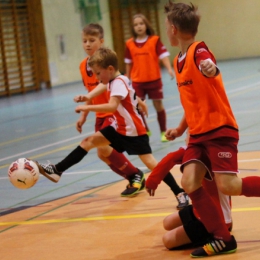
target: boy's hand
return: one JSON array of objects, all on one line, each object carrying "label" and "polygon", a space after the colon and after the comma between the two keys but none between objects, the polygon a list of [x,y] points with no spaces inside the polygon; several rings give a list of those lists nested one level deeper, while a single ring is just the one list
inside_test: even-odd
[{"label": "boy's hand", "polygon": [[167,129],[165,133],[165,135],[166,139],[171,141],[177,139],[175,138],[179,137],[179,134],[176,128],[170,128],[172,129]]},{"label": "boy's hand", "polygon": [[175,77],[174,71],[172,69],[169,71],[168,72],[171,77],[171,79],[172,81]]},{"label": "boy's hand", "polygon": [[87,112],[88,110],[88,106],[86,105],[80,105],[75,108],[75,112],[77,113],[84,112],[82,111]]},{"label": "boy's hand", "polygon": [[80,102],[84,102],[88,101],[88,100],[87,96],[83,95],[77,95],[79,96],[75,96],[73,100],[75,100],[73,101],[77,103]]},{"label": "boy's hand", "polygon": [[213,62],[212,60],[208,59],[204,60],[203,59],[200,63],[201,72],[206,76],[208,77],[212,77],[216,75],[217,70],[216,66]]},{"label": "boy's hand", "polygon": [[154,196],[155,194],[155,190],[151,189],[147,187],[146,188],[147,193],[148,192],[150,196]]},{"label": "boy's hand", "polygon": [[82,133],[82,127],[84,124],[86,120],[86,119],[81,117],[76,123],[76,128],[79,133]]},{"label": "boy's hand", "polygon": [[138,111],[139,109],[142,113],[143,112],[144,115],[148,117],[148,107],[145,102],[145,100],[143,101],[140,99],[138,99]]}]

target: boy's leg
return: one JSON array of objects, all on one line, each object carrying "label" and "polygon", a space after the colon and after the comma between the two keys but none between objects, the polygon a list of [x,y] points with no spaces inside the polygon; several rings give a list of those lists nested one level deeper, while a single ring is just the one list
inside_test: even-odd
[{"label": "boy's leg", "polygon": [[165,136],[166,128],[167,130],[166,123],[166,112],[162,102],[162,100],[153,100],[153,104],[156,110],[157,114],[157,120],[159,125],[161,136],[161,141],[164,142],[168,142],[168,141]]},{"label": "boy's leg", "polygon": [[121,194],[121,196],[125,197],[129,197],[134,195],[136,194],[145,187],[145,178],[143,172],[141,171],[132,164],[123,154],[118,152],[114,149],[113,149],[111,153],[107,158],[111,163],[110,168],[116,172],[120,172],[123,177],[129,181],[129,183],[126,188]]},{"label": "boy's leg", "polygon": [[175,195],[178,202],[178,204],[176,207],[177,209],[181,209],[184,207],[189,205],[189,198],[187,194],[185,193],[184,189],[181,188],[177,183],[175,179],[171,173],[169,172],[165,177],[163,180],[171,189]]},{"label": "boy's leg", "polygon": [[203,247],[197,249],[191,253],[191,257],[200,257],[226,253],[232,253],[236,251],[237,245],[235,240],[233,236],[231,236],[225,223],[222,214],[216,205],[214,201],[204,189],[200,184],[205,174],[206,169],[202,163],[194,161],[194,162],[185,165],[183,172],[183,177],[182,184],[192,201],[193,206],[198,213],[202,222],[209,233],[213,234],[213,237],[211,241]]},{"label": "boy's leg", "polygon": [[219,190],[223,193],[231,196],[238,195],[243,195],[247,197],[260,197],[260,177],[258,176],[250,176],[243,178],[239,178],[236,174],[224,173],[216,173],[215,175],[215,179]]},{"label": "boy's leg", "polygon": [[87,154],[89,150],[96,147],[108,145],[109,141],[99,132],[97,132],[92,135],[86,138],[81,142],[80,146],[76,147],[70,154],[61,161],[55,165],[49,163],[47,164],[41,164],[37,162],[41,174],[42,174],[49,179],[54,182],[58,182],[60,178],[62,173],[69,168],[74,165],[81,161]]},{"label": "boy's leg", "polygon": [[179,212],[174,212],[173,214],[169,215],[168,216],[164,218],[163,222],[163,226],[165,230],[169,231],[176,228],[177,227],[181,226],[183,224],[179,215]]},{"label": "boy's leg", "polygon": [[[130,155],[136,155],[140,153],[150,153],[151,149],[149,143],[148,135],[144,135],[133,137],[122,135],[115,130],[112,125],[107,127],[100,130],[100,131],[110,142],[112,147],[117,151],[121,153],[125,151]],[[133,175],[133,177],[129,177],[129,183],[126,188],[121,194],[121,196],[130,196],[135,194],[141,190],[145,187],[145,178],[143,173],[137,168],[138,172]],[[117,158],[112,154],[112,158],[113,157],[115,162]]]},{"label": "boy's leg", "polygon": [[191,242],[185,231],[183,226],[179,226],[170,231],[169,231],[165,234],[164,235],[162,239],[163,239],[164,246],[168,249],[173,249],[180,246],[188,244],[192,243]]},{"label": "boy's leg", "polygon": [[108,166],[115,168],[123,174],[122,176],[127,179],[130,180],[131,180],[134,174],[138,173],[138,169],[124,156],[124,154],[118,152],[114,149],[112,149],[111,153],[107,158],[110,162],[111,164]]},{"label": "boy's leg", "polygon": [[202,223],[197,219],[193,213],[193,205],[188,205],[190,206],[186,207],[178,212],[171,215],[165,218],[164,223],[164,227],[168,230],[172,230],[166,233],[163,238],[163,241],[166,247],[170,249],[175,249],[181,246],[186,245],[194,246],[203,245],[207,242],[211,235],[208,232]]},{"label": "boy's leg", "polygon": [[[98,148],[98,154],[99,158],[105,162],[111,169],[111,170],[115,172],[124,178],[129,179],[133,178],[133,175],[139,172],[137,168],[133,166],[131,162],[125,157],[123,153],[118,152],[110,146],[104,146]],[[115,120],[113,116],[108,116],[104,118],[96,118],[95,130],[96,132],[111,125],[114,121]]]},{"label": "boy's leg", "polygon": [[138,155],[141,160],[146,166],[146,167],[152,171],[155,168],[158,163],[152,154],[153,153],[148,153],[146,154]]}]

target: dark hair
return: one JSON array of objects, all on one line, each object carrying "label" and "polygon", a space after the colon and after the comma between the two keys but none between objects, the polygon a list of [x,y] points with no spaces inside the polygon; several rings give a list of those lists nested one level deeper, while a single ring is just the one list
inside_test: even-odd
[{"label": "dark hair", "polygon": [[91,23],[87,25],[83,28],[83,32],[85,35],[89,35],[99,37],[101,39],[105,38],[104,37],[104,31],[102,26],[96,23]]},{"label": "dark hair", "polygon": [[[146,26],[146,34],[149,35],[154,35],[154,30],[151,25],[151,24],[146,17],[142,14],[137,14],[133,16],[132,23],[134,23],[134,20],[137,18],[141,18],[145,24]],[[132,26],[132,34],[135,39],[137,36],[137,35],[134,30],[134,26]]]},{"label": "dark hair", "polygon": [[191,3],[190,4],[190,5],[182,3],[174,3],[170,0],[169,0],[168,4],[166,4],[164,8],[166,15],[167,13],[167,18],[171,24],[172,23],[179,30],[184,33],[188,33],[192,35],[193,36],[195,36],[198,30],[198,26],[200,21],[200,16],[198,12],[198,8]]},{"label": "dark hair", "polygon": [[103,47],[101,48],[100,48],[89,58],[88,63],[90,67],[93,67],[95,65],[105,69],[109,67],[110,66],[112,66],[116,69],[114,70],[118,70],[118,61],[117,54],[112,50],[108,48]]}]

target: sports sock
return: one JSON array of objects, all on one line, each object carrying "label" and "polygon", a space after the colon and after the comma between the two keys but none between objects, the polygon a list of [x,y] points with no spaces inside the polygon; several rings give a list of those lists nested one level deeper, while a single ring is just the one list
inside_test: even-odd
[{"label": "sports sock", "polygon": [[116,173],[124,178],[125,178],[125,174],[116,167],[114,165],[110,164],[111,165],[108,165],[112,171]]},{"label": "sports sock", "polygon": [[185,191],[181,188],[180,188],[175,179],[170,172],[165,176],[165,178],[163,180],[171,189],[175,195],[176,196],[180,193]]},{"label": "sports sock", "polygon": [[260,177],[254,176],[247,176],[249,177],[242,178],[242,191],[241,195],[243,195],[247,197],[260,197]]},{"label": "sports sock", "polygon": [[115,173],[117,173],[121,172],[120,176],[122,173],[123,175],[126,179],[129,179],[129,176],[133,176],[132,175],[137,173],[138,171],[138,170],[124,155],[124,154],[117,152],[114,148],[112,152],[107,158],[111,163],[110,169],[112,165],[113,168],[115,168],[119,171]]},{"label": "sports sock", "polygon": [[160,130],[161,132],[165,132],[166,130],[166,113],[164,108],[163,110],[159,112],[157,110],[157,119],[159,124]]},{"label": "sports sock", "polygon": [[197,212],[202,222],[206,228],[209,233],[213,234],[216,239],[221,239],[225,241],[229,241],[231,238],[230,232],[229,232],[227,227],[224,221],[223,216],[219,209],[215,203],[203,187],[200,187],[200,188],[188,194],[192,201],[193,206]]},{"label": "sports sock", "polygon": [[76,164],[82,160],[87,154],[88,152],[85,150],[80,146],[78,146],[66,157],[60,162],[55,165],[57,171],[62,173],[63,172],[72,166]]}]

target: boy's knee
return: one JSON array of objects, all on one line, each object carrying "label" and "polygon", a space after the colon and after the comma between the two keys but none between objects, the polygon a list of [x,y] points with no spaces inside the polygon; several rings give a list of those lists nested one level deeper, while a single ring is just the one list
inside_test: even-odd
[{"label": "boy's knee", "polygon": [[94,137],[92,136],[88,136],[90,137],[87,137],[81,141],[80,146],[84,149],[88,151],[96,146],[93,144],[93,141]]},{"label": "boy's knee", "polygon": [[169,223],[167,220],[167,218],[163,220],[163,225],[164,229],[168,231],[171,230]]},{"label": "boy's knee", "polygon": [[242,180],[236,176],[227,176],[229,177],[224,176],[223,177],[215,179],[216,179],[218,189],[224,194],[227,195],[239,195],[241,194],[242,184]]},{"label": "boy's knee", "polygon": [[166,233],[162,238],[163,243],[166,248],[169,249],[173,247],[171,246],[169,237]]},{"label": "boy's knee", "polygon": [[230,193],[230,189],[229,185],[225,184],[221,184],[218,186],[219,192],[220,190],[223,194],[228,195],[229,191]]}]

